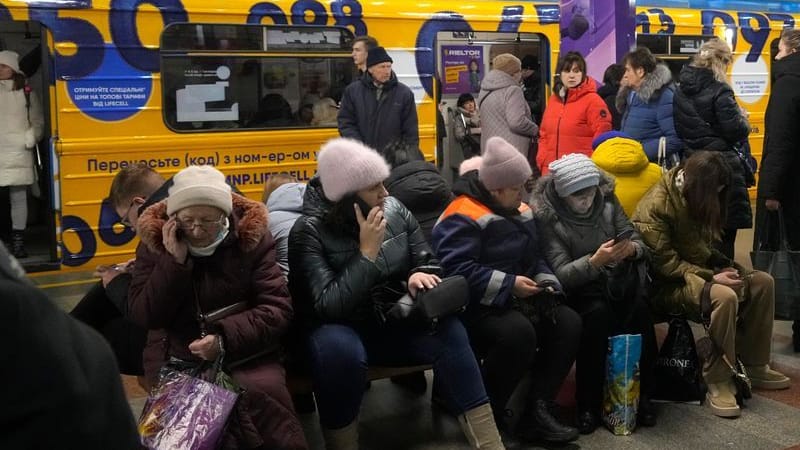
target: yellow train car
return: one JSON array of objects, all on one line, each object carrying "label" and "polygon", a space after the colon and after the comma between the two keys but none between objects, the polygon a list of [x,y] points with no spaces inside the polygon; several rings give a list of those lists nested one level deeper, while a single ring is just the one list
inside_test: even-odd
[{"label": "yellow train car", "polygon": [[[444,0],[411,5],[400,2],[344,0],[249,1],[175,0],[0,0],[0,44],[39,64],[31,83],[42,98],[47,116],[47,138],[42,142],[43,180],[40,210],[52,212],[37,223],[46,253],[23,262],[29,270],[86,270],[127,259],[134,249],[135,237],[104,200],[115,172],[126,165],[144,162],[168,177],[190,164],[214,164],[225,173],[230,183],[251,198],[260,198],[264,183],[273,173],[286,172],[305,182],[315,174],[315,152],[323,142],[338,135],[335,121],[313,121],[313,105],[329,97],[335,99],[356,76],[349,46],[354,36],[369,34],[390,52],[399,81],[409,86],[415,95],[419,120],[420,146],[428,159],[435,159],[437,112],[435,79],[440,78],[445,101],[464,80],[459,72],[488,70],[490,58],[499,51],[513,51],[522,45],[539,58],[546,73],[551,73],[550,60],[558,54],[558,4],[529,2],[516,4],[500,1],[463,2]],[[465,66],[457,58],[471,57]]]},{"label": "yellow train car", "polygon": [[[760,162],[764,138],[764,119],[771,87],[770,73],[780,35],[784,28],[794,28],[800,16],[796,3],[782,2],[726,1],[719,2],[646,0],[637,2],[636,13],[636,45],[646,47],[669,64],[676,76],[680,68],[706,39],[715,36],[726,41],[732,47],[734,59],[729,68],[729,80],[738,102],[748,113],[752,129],[749,140],[753,155]],[[677,7],[691,3],[692,9]],[[754,187],[750,196],[756,195]]]}]

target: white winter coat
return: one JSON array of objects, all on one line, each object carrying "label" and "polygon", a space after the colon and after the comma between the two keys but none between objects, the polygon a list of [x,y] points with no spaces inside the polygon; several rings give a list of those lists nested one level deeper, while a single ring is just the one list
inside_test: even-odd
[{"label": "white winter coat", "polygon": [[27,116],[25,94],[23,88],[12,92],[13,80],[0,80],[0,125],[0,186],[20,186],[29,185],[34,182],[34,147],[43,134],[44,123],[41,104],[36,94],[31,91],[30,98],[30,125]]}]

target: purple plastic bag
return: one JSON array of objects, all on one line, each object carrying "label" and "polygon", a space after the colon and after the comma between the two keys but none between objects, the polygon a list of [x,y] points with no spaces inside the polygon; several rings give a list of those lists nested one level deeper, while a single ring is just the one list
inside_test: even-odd
[{"label": "purple plastic bag", "polygon": [[152,390],[145,403],[138,425],[142,443],[149,449],[160,450],[213,450],[217,448],[224,432],[227,421],[236,402],[238,394],[209,382],[175,370],[162,371],[158,385]]}]

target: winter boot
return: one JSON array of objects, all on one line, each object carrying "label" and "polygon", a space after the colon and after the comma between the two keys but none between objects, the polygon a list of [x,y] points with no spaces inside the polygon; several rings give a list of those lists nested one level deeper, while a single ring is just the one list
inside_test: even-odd
[{"label": "winter boot", "polygon": [[14,257],[19,259],[28,257],[28,253],[26,251],[24,247],[24,230],[12,230],[12,253]]},{"label": "winter boot", "polygon": [[736,389],[731,380],[727,380],[719,383],[707,383],[708,391],[706,395],[706,402],[714,414],[720,417],[738,417],[742,414],[735,397],[736,393]]},{"label": "winter boot", "polygon": [[769,365],[761,365],[757,366],[746,366],[745,368],[753,387],[762,389],[773,390],[785,389],[790,387],[790,379],[781,373],[770,368]]},{"label": "winter boot", "polygon": [[487,403],[467,411],[464,414],[457,416],[463,432],[473,449],[488,450],[505,450],[498,431],[490,404]]},{"label": "winter boot", "polygon": [[561,424],[553,415],[553,410],[555,405],[551,402],[539,399],[534,401],[525,413],[517,427],[517,435],[521,438],[527,441],[534,441],[538,439],[553,443],[566,443],[575,440],[579,435],[579,430],[573,427]]},{"label": "winter boot", "polygon": [[322,433],[324,438],[326,450],[358,450],[358,417],[354,421],[342,428],[336,429],[332,429],[322,428]]}]

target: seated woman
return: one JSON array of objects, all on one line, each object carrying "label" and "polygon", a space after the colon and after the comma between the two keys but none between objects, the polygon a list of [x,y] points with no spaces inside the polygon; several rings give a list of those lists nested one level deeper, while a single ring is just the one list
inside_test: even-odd
[{"label": "seated woman", "polygon": [[421,290],[433,288],[440,280],[431,270],[439,268],[430,259],[430,250],[415,219],[402,204],[387,194],[382,182],[389,176],[389,166],[377,152],[354,140],[338,138],[330,141],[322,147],[318,157],[318,174],[308,185],[304,201],[304,215],[295,224],[289,241],[290,285],[306,328],[313,385],[327,449],[358,449],[358,416],[369,364],[391,365],[432,364],[435,377],[441,381],[440,395],[457,413],[465,435],[474,449],[503,449],[480,374],[462,323],[454,317],[441,320],[434,332],[400,318],[392,319],[389,308],[407,292],[413,297]]},{"label": "seated woman", "polygon": [[[642,199],[632,219],[647,244],[652,248],[654,284],[651,305],[660,314],[680,314],[695,322],[701,321],[701,297],[706,283],[712,283],[710,291],[711,308],[709,334],[728,361],[735,362],[736,354],[740,355],[754,387],[765,389],[781,389],[789,387],[790,379],[769,367],[774,309],[774,283],[772,277],[764,272],[748,270],[723,255],[714,245],[720,238],[725,221],[728,190],[731,185],[731,170],[719,152],[698,151],[668,172]],[[732,381],[730,368],[719,354],[704,362],[703,376],[708,387],[707,403],[714,414],[723,417],[736,417],[741,414],[735,398],[736,389]]]},{"label": "seated woman", "polygon": [[[470,159],[461,164],[464,174],[455,182],[454,191],[458,196],[447,208],[434,229],[432,241],[446,274],[465,276],[470,286],[470,302],[463,318],[473,345],[483,362],[484,379],[493,407],[499,417],[505,416],[506,406],[518,384],[526,374],[532,374],[533,384],[515,434],[525,441],[569,442],[579,436],[575,428],[561,424],[556,418],[553,401],[575,358],[581,328],[580,317],[567,306],[557,304],[554,292],[562,290],[539,250],[541,242],[530,209],[520,201],[523,185],[532,172],[525,158],[503,138],[493,137],[487,141],[484,157],[478,159],[479,170],[469,170],[476,160]],[[552,284],[549,293],[545,287],[548,282]]]},{"label": "seated woman", "polygon": [[[223,448],[263,448],[304,449],[308,447],[287,390],[284,369],[280,361],[281,338],[287,330],[292,313],[291,301],[284,278],[275,260],[274,242],[266,227],[267,217],[264,205],[232,193],[222,173],[210,166],[191,166],[174,175],[168,198],[151,206],[139,217],[137,229],[141,238],[129,294],[130,318],[149,329],[164,329],[164,340],[149,342],[144,355],[144,371],[150,385],[155,385],[159,370],[170,357],[193,361],[213,361],[224,348],[226,366],[234,380],[246,391],[240,399],[223,442]],[[243,310],[202,326],[198,320],[198,313],[208,313],[241,302],[247,303]]]},{"label": "seated woman", "polygon": [[640,362],[641,392],[637,424],[655,426],[655,415],[649,399],[652,388],[654,363],[657,355],[657,346],[653,324],[646,302],[646,261],[649,251],[625,214],[614,193],[614,183],[609,177],[602,175],[594,162],[585,155],[576,153],[565,156],[549,164],[549,173],[538,181],[533,196],[537,222],[543,236],[542,243],[547,259],[564,287],[568,304],[582,316],[583,326],[576,364],[576,397],[578,412],[578,427],[582,434],[591,433],[597,427],[602,406],[605,365],[609,336],[627,333],[642,334],[642,350]]}]

